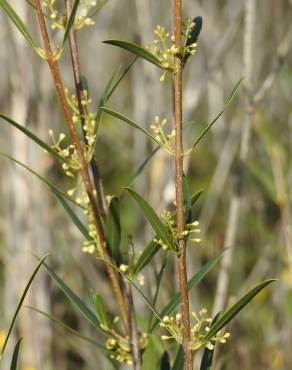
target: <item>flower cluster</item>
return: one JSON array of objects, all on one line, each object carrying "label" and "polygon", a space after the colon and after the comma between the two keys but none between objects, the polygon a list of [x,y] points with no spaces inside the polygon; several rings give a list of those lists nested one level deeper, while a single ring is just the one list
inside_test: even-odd
[{"label": "flower cluster", "polygon": [[[76,30],[80,29],[85,26],[90,26],[95,24],[95,23],[90,14],[93,9],[97,6],[96,0],[81,0],[74,22],[74,26]],[[43,3],[44,8],[46,8],[48,12],[47,16],[51,21],[51,28],[54,29],[58,28],[59,29],[65,29],[67,22],[67,18],[65,13],[60,12],[57,8],[56,4],[56,0],[44,0]]]},{"label": "flower cluster", "polygon": [[[208,340],[204,339],[206,335],[210,330],[210,326],[212,319],[208,317],[206,309],[202,309],[198,314],[192,311],[192,316],[196,321],[194,325],[191,329],[191,349],[194,351],[200,348],[205,347],[211,350],[214,348],[214,343],[217,342],[222,343],[226,343],[226,339],[230,338],[230,333],[222,334],[220,330],[212,337]],[[181,314],[177,313],[175,317],[169,316],[165,316],[159,326],[166,328],[170,335],[163,335],[162,338],[164,340],[175,339],[178,343],[182,344],[183,337],[182,332],[182,321]]]},{"label": "flower cluster", "polygon": [[[58,140],[56,139],[52,130],[49,130],[49,134],[54,144],[50,146],[58,155],[62,161],[62,167],[66,175],[77,180],[77,184],[66,192],[71,197],[75,197],[75,201],[82,206],[88,221],[88,228],[89,239],[84,241],[82,251],[91,254],[97,251],[101,253],[102,248],[101,248],[94,220],[93,212],[89,202],[89,198],[82,182],[78,180],[77,176],[81,168],[80,162],[77,153],[75,146],[71,143],[66,146],[66,135],[63,133],[59,134]],[[92,101],[89,97],[87,90],[82,90],[82,103],[84,115],[82,117],[80,112],[77,99],[75,95],[70,95],[67,89],[65,91],[68,104],[72,111],[72,119],[75,125],[80,127],[83,123],[82,129],[85,139],[81,144],[86,163],[90,162],[93,156],[95,140],[95,127],[96,123],[95,118],[95,113],[91,112],[90,111],[89,107]],[[96,191],[94,191],[94,196],[96,196]]]},{"label": "flower cluster", "polygon": [[[106,342],[106,349],[108,350],[110,358],[115,360],[119,362],[120,363],[125,363],[129,365],[133,365],[133,358],[131,353],[131,349],[130,342],[128,338],[129,337],[124,338],[119,336],[118,338],[114,337],[110,337]],[[147,336],[148,335],[144,333],[140,336],[139,341],[140,349],[143,350],[147,345],[148,340]]]},{"label": "flower cluster", "polygon": [[184,38],[185,44],[185,45],[182,52],[182,60],[186,60],[189,56],[194,55],[196,52],[197,44],[195,43],[190,43],[192,38],[192,32],[195,26],[195,23],[189,18],[188,17],[184,23],[183,22],[182,34]]},{"label": "flower cluster", "polygon": [[165,127],[168,123],[167,119],[162,119],[158,116],[155,116],[154,122],[150,126],[151,130],[154,132],[156,140],[165,151],[172,155],[174,154],[174,150],[171,144],[172,140],[175,136],[175,131],[173,128],[170,133],[166,134],[164,131]]},{"label": "flower cluster", "polygon": [[200,243],[202,240],[199,236],[201,232],[200,227],[199,229],[200,224],[199,221],[196,220],[196,221],[189,223],[187,223],[187,230],[186,230],[181,234],[188,237],[188,240],[194,243]]},{"label": "flower cluster", "polygon": [[177,72],[177,66],[175,60],[175,56],[177,55],[178,51],[175,45],[174,40],[174,36],[170,37],[170,33],[167,31],[165,27],[158,25],[154,31],[154,34],[158,37],[154,41],[152,47],[147,47],[151,53],[157,57],[161,65],[165,70],[160,79],[162,83],[165,79],[167,72],[174,74]]},{"label": "flower cluster", "polygon": [[[53,143],[50,147],[61,157],[63,161],[62,167],[66,175],[70,177],[74,177],[81,167],[75,146],[73,144],[63,145],[67,136],[63,133],[60,134],[58,140],[55,139],[53,130],[49,130],[49,135],[51,136]],[[88,92],[84,89],[82,104],[86,113],[83,117],[84,122],[83,129],[86,142],[82,143],[83,153],[86,163],[91,161],[94,150],[95,136],[94,132],[96,123],[95,118],[95,114],[89,111],[89,107],[91,100],[88,96]],[[76,96],[74,94],[70,96],[66,88],[66,97],[68,104],[72,110],[72,120],[77,126],[81,121],[81,116]],[[69,190],[71,197],[77,188]]]}]

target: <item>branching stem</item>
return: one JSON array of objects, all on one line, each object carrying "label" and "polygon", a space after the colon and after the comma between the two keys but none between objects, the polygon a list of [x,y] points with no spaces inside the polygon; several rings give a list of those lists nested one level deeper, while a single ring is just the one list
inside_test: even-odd
[{"label": "branching stem", "polygon": [[[177,71],[174,78],[174,101],[175,137],[175,172],[176,194],[177,218],[177,231],[178,235],[181,235],[185,228],[184,208],[183,199],[183,154],[182,131],[182,63],[181,56],[182,44],[181,40],[182,26],[182,0],[174,0],[174,27],[175,45],[178,51],[176,58]],[[178,264],[179,282],[181,297],[181,307],[183,338],[184,360],[184,370],[193,370],[192,359],[192,355],[190,343],[190,328],[189,305],[187,282],[186,253],[186,242],[185,237],[181,236],[179,240],[179,251]]]},{"label": "branching stem", "polygon": [[[89,173],[88,168],[78,136],[76,128],[74,125],[68,104],[66,98],[62,80],[59,71],[57,61],[54,59],[51,47],[48,33],[42,9],[40,0],[35,0],[35,6],[38,20],[43,41],[48,63],[53,77],[56,89],[58,93],[64,116],[70,132],[71,138],[76,150],[81,168],[80,173],[90,202],[99,239],[102,250],[103,257],[112,264],[111,258],[107,250],[105,236],[99,212],[97,206],[94,194],[94,188]],[[106,267],[113,290],[121,311],[121,315],[126,331],[128,327],[127,312],[125,301],[117,274],[111,266],[110,264],[106,264]]]}]

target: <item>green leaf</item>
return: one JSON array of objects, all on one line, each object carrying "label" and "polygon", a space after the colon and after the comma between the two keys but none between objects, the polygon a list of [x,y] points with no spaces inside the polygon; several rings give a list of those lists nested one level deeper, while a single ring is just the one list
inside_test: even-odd
[{"label": "green leaf", "polygon": [[23,302],[30,287],[37,273],[47,257],[47,255],[46,255],[40,259],[39,262],[35,268],[28,281],[25,287],[18,304],[14,313],[3,345],[1,351],[0,355],[0,359],[1,359],[4,353],[7,344],[14,325],[18,314],[22,306]]},{"label": "green leaf", "polygon": [[158,151],[160,148],[160,146],[157,146],[146,158],[137,169],[133,175],[131,177],[127,186],[130,187],[133,183],[136,178],[142,173],[144,169],[154,156]]},{"label": "green leaf", "polygon": [[47,313],[39,309],[29,306],[24,306],[27,308],[44,316],[51,320],[53,322],[64,328],[65,330],[78,337],[96,346],[97,347],[105,350],[104,346],[92,339],[87,337],[76,330],[72,328],[63,322],[59,320]]},{"label": "green leaf", "polygon": [[161,318],[159,314],[155,308],[151,303],[149,300],[139,288],[132,280],[131,278],[130,278],[114,265],[110,262],[102,258],[97,258],[97,260],[99,260],[109,265],[114,269],[120,274],[122,275],[124,279],[128,281],[130,285],[134,287],[140,295],[145,303],[154,314],[160,322],[161,320]]},{"label": "green leaf", "polygon": [[6,0],[0,0],[0,5],[3,9],[7,15],[17,28],[24,37],[33,48],[38,54],[39,55],[43,57],[43,51],[37,44],[33,37],[29,31],[26,26],[14,10]]},{"label": "green leaf", "polygon": [[149,51],[141,46],[127,41],[117,40],[105,40],[104,43],[116,46],[128,51],[139,57],[140,57],[157,66],[162,69],[164,69],[161,64],[158,58]]},{"label": "green leaf", "polygon": [[[164,271],[167,264],[168,254],[167,250],[164,254],[160,271],[156,277],[156,279],[155,283],[156,289],[152,303],[155,308],[156,306],[160,287]],[[152,324],[153,316],[152,311],[151,313],[148,322],[148,327],[147,332],[149,332],[151,328]]]},{"label": "green leaf", "polygon": [[258,284],[252,288],[246,293],[233,305],[228,309],[220,316],[218,320],[210,329],[210,330],[203,339],[206,342],[212,337],[220,330],[228,324],[246,305],[265,287],[271,283],[275,281],[275,279],[269,279]]},{"label": "green leaf", "polygon": [[14,350],[11,364],[10,369],[11,370],[18,370],[19,368],[19,357],[21,345],[22,339],[21,337],[17,342],[15,347]]},{"label": "green leaf", "polygon": [[44,266],[46,270],[50,276],[57,284],[61,290],[68,299],[78,310],[88,322],[90,322],[93,326],[99,330],[101,330],[100,327],[100,323],[97,317],[92,310],[90,310],[84,302],[78,297],[76,293],[74,293],[58,274],[51,269],[48,265],[44,263]]},{"label": "green leaf", "polygon": [[41,147],[46,151],[62,159],[62,157],[47,144],[28,129],[25,126],[21,125],[12,119],[2,114],[0,114],[0,117],[4,120],[12,125],[22,132],[28,137]]},{"label": "green leaf", "polygon": [[103,327],[104,328],[108,328],[110,327],[109,320],[107,313],[107,311],[101,296],[98,294],[97,293],[94,297],[95,301],[95,306],[96,310],[100,323]]},{"label": "green leaf", "polygon": [[156,347],[151,337],[149,337],[147,347],[143,355],[143,361],[142,370],[158,370],[158,354],[156,350]]},{"label": "green leaf", "polygon": [[77,206],[81,208],[85,208],[72,199],[55,185],[51,182],[40,175],[29,167],[23,163],[17,160],[11,156],[5,153],[1,152],[0,151],[0,155],[1,155],[9,159],[28,170],[30,172],[34,175],[45,184],[48,186],[53,193],[58,194],[69,201],[73,203]]},{"label": "green leaf", "polygon": [[113,197],[110,202],[108,215],[107,217],[105,229],[106,239],[110,247],[111,256],[116,260],[119,256],[119,250],[121,239],[121,227],[120,220],[119,205],[119,201],[118,197]]},{"label": "green leaf", "polygon": [[[134,265],[131,272],[131,276],[134,277],[145,267],[154,256],[160,249],[160,246],[153,240],[158,237],[156,236],[144,249],[139,257],[137,261]],[[203,192],[203,190],[201,190],[194,194],[190,197],[191,201],[191,202],[192,207],[199,198]]]},{"label": "green leaf", "polygon": [[54,192],[54,194],[59,202],[60,202],[66,212],[75,225],[81,233],[87,240],[91,240],[91,238],[86,227],[80,220],[76,214],[67,203],[64,198],[64,197],[59,194]]},{"label": "green leaf", "polygon": [[[213,362],[213,358],[216,342],[212,342],[213,346],[213,349],[209,350],[211,349],[205,348],[204,350],[202,359],[200,367],[200,370],[211,370],[212,362]],[[220,315],[220,311],[219,313],[217,313],[213,320],[211,324],[211,328],[215,323],[218,319]]]},{"label": "green leaf", "polygon": [[100,109],[109,114],[123,121],[133,127],[139,130],[145,134],[147,136],[153,140],[158,144],[160,143],[156,140],[156,139],[150,132],[146,130],[136,123],[120,113],[112,109],[105,107],[101,107]]},{"label": "green leaf", "polygon": [[188,223],[192,221],[192,217],[191,210],[192,207],[191,203],[191,199],[189,189],[188,180],[186,175],[184,173],[183,176],[183,195],[184,207],[186,222]]},{"label": "green leaf", "polygon": [[183,347],[180,345],[173,365],[172,370],[183,370],[184,362],[184,356]]},{"label": "green leaf", "polygon": [[133,190],[129,188],[125,188],[135,200],[142,210],[146,218],[159,238],[166,244],[170,247],[169,248],[175,251],[177,248],[176,242],[173,239],[164,223],[161,220],[153,209],[146,201],[146,200]]},{"label": "green leaf", "polygon": [[224,107],[223,108],[221,112],[208,124],[205,130],[203,130],[203,131],[198,138],[192,145],[191,150],[200,142],[205,135],[210,129],[213,125],[221,116],[225,111],[233,99],[237,92],[244,78],[241,78],[236,84],[229,95]]},{"label": "green leaf", "polygon": [[167,351],[166,350],[162,356],[161,361],[160,370],[170,370],[170,363],[169,356]]},{"label": "green leaf", "polygon": [[74,1],[70,15],[68,20],[66,26],[62,42],[60,48],[62,50],[63,50],[67,39],[69,35],[71,29],[74,23],[75,18],[76,14],[79,4],[80,0],[74,0]]},{"label": "green leaf", "polygon": [[134,277],[144,268],[153,257],[160,249],[160,246],[153,240],[151,240],[149,244],[145,247],[134,266],[133,267],[131,272],[131,276]]},{"label": "green leaf", "polygon": [[[188,282],[188,289],[189,291],[195,287],[219,261],[224,251],[214,257],[204,265],[203,266]],[[178,306],[180,302],[180,293],[176,293],[170,301],[163,309],[160,314],[160,318],[170,314],[174,312],[174,311]],[[150,332],[152,332],[157,328],[159,324],[158,320],[154,321],[154,322]]]}]

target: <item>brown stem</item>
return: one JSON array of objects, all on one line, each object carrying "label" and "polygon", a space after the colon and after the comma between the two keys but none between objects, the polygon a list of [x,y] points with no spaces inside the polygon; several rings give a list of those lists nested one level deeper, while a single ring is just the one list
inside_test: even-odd
[{"label": "brown stem", "polygon": [[54,59],[50,43],[49,37],[42,10],[40,0],[35,0],[36,11],[41,33],[48,62],[60,100],[65,119],[70,132],[72,141],[75,147],[80,165],[80,173],[88,195],[94,218],[95,223],[101,246],[104,259],[111,263],[106,263],[106,267],[113,289],[116,298],[120,308],[123,322],[127,329],[127,313],[126,306],[117,274],[111,265],[112,263],[111,259],[106,247],[106,242],[104,232],[94,196],[94,189],[88,170],[87,164],[85,160],[83,152],[76,129],[74,125],[68,104],[66,98],[64,89],[56,60]]},{"label": "brown stem", "polygon": [[[175,45],[178,51],[176,58],[176,62],[177,70],[174,79],[174,107],[175,129],[176,133],[175,138],[175,172],[176,194],[177,218],[177,231],[178,235],[181,235],[185,228],[185,223],[183,199],[183,189],[182,185],[183,181],[183,154],[182,131],[182,68],[181,53],[182,45],[181,41],[182,25],[182,0],[174,0],[174,27]],[[189,302],[187,284],[186,253],[186,241],[183,236],[179,237],[179,253],[178,264],[179,282],[181,297],[182,332],[183,338],[184,360],[184,370],[193,370],[192,355],[190,344],[190,327],[189,306]]]},{"label": "brown stem", "polygon": [[[83,128],[85,123],[85,117],[88,112],[86,106],[81,103],[84,98],[84,89],[82,85],[81,75],[81,71],[79,55],[77,41],[76,32],[73,26],[69,34],[69,39],[70,51],[72,63],[75,85],[78,106],[80,114],[81,122],[81,126],[83,131],[84,137],[85,142],[87,142]],[[91,168],[93,176],[94,183],[97,194],[99,209],[100,213],[103,217],[107,215],[107,207],[104,195],[103,187],[98,164],[96,156],[94,154],[90,163]],[[72,0],[66,0],[66,4],[67,16],[68,17],[71,11],[72,7]]]}]

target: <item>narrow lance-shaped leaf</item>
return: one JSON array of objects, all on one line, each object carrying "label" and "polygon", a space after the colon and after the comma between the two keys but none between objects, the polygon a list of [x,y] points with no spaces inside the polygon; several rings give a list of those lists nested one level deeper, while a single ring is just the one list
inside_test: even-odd
[{"label": "narrow lance-shaped leaf", "polygon": [[156,139],[150,132],[146,130],[142,127],[130,119],[118,112],[112,109],[105,107],[101,107],[100,109],[108,114],[117,118],[135,128],[139,130],[147,136],[153,140],[158,144],[160,143],[156,140]]},{"label": "narrow lance-shaped leaf", "polygon": [[52,192],[60,195],[64,198],[75,204],[77,206],[81,208],[85,208],[83,206],[76,202],[72,199],[55,185],[51,182],[40,175],[29,167],[23,163],[17,160],[11,156],[5,153],[1,152],[0,151],[0,155],[1,155],[11,160],[19,165],[23,167],[34,175],[45,184],[49,187]]},{"label": "narrow lance-shaped leaf", "polygon": [[10,368],[10,370],[18,370],[19,368],[19,358],[21,345],[22,339],[21,337],[17,342],[14,349],[13,353],[12,360]]},{"label": "narrow lance-shaped leaf", "polygon": [[[144,249],[132,269],[131,274],[132,277],[136,276],[149,262],[160,249],[160,246],[153,240],[158,237],[157,236],[156,234],[156,237],[150,241],[150,242]],[[199,198],[203,192],[203,190],[200,190],[200,191],[194,194],[190,197],[191,201],[191,202],[192,207]]]},{"label": "narrow lance-shaped leaf", "polygon": [[172,367],[172,370],[183,370],[184,362],[184,358],[183,347],[180,345],[178,350],[177,353],[174,363]]},{"label": "narrow lance-shaped leaf", "polygon": [[168,230],[166,226],[161,220],[151,206],[146,201],[146,200],[133,190],[129,188],[125,188],[135,200],[142,210],[146,218],[159,238],[173,250],[176,250],[177,246],[175,241],[173,239]]},{"label": "narrow lance-shaped leaf", "polygon": [[188,179],[186,175],[184,173],[183,175],[183,198],[185,211],[185,215],[186,221],[187,223],[191,222],[192,218],[191,211],[191,207],[192,209],[190,194],[189,190]]},{"label": "narrow lance-shaped leaf", "polygon": [[143,357],[142,370],[157,370],[158,364],[158,354],[156,350],[155,344],[154,344],[152,339],[150,335],[146,349],[143,355]]},{"label": "narrow lance-shaped leaf", "polygon": [[81,221],[76,214],[67,203],[64,198],[64,197],[57,193],[54,193],[57,199],[61,204],[68,215],[78,229],[84,237],[88,240],[92,239],[91,238],[89,235],[88,231],[84,224]]},{"label": "narrow lance-shaped leaf", "polygon": [[216,334],[220,330],[228,324],[246,305],[264,288],[271,283],[275,281],[275,279],[269,279],[258,284],[252,288],[246,293],[233,305],[228,309],[221,315],[216,323],[211,327],[209,332],[206,335],[203,340],[206,342]]},{"label": "narrow lance-shaped leaf", "polygon": [[162,69],[164,69],[161,64],[159,59],[149,51],[146,49],[137,44],[126,41],[120,40],[105,40],[104,43],[116,46],[128,51],[132,53],[137,56],[142,58]]},{"label": "narrow lance-shaped leaf", "polygon": [[63,50],[67,39],[69,35],[71,29],[74,23],[75,18],[76,14],[79,4],[80,0],[74,0],[74,1],[70,15],[68,20],[66,26],[62,42],[60,48],[62,50]]},{"label": "narrow lance-shaped leaf", "polygon": [[211,128],[215,122],[219,119],[231,102],[236,94],[244,78],[241,78],[236,84],[229,95],[225,105],[220,113],[208,124],[206,128],[201,134],[198,138],[192,145],[191,150],[202,140],[205,135]]},{"label": "narrow lance-shaped leaf", "polygon": [[102,258],[97,258],[97,260],[99,260],[109,265],[114,269],[120,274],[122,275],[125,280],[127,280],[131,286],[133,286],[140,295],[145,303],[154,314],[160,322],[161,320],[161,318],[159,314],[155,308],[151,303],[149,300],[139,288],[132,280],[131,278],[130,278],[114,265],[110,262]]},{"label": "narrow lance-shaped leaf", "polygon": [[72,328],[63,322],[57,319],[51,315],[37,308],[29,306],[24,306],[27,308],[31,310],[40,314],[49,319],[53,322],[62,327],[67,331],[76,336],[96,346],[97,347],[105,350],[104,346],[92,339],[86,336]]},{"label": "narrow lance-shaped leaf", "polygon": [[101,296],[98,294],[96,294],[94,298],[95,300],[95,306],[98,317],[100,322],[102,326],[102,328],[108,328],[110,327],[109,322],[109,320],[106,308],[103,301]]},{"label": "narrow lance-shaped leaf", "polygon": [[137,58],[134,58],[126,67],[124,70],[122,65],[119,65],[115,70],[113,74],[105,88],[100,99],[95,119],[96,121],[96,125],[94,130],[94,134],[97,136],[100,125],[103,110],[102,112],[101,106],[102,108],[107,102],[110,98],[113,93],[124,78],[130,70]]},{"label": "narrow lance-shaped leaf", "polygon": [[50,276],[57,284],[61,290],[72,304],[75,306],[88,322],[89,322],[96,328],[100,330],[100,323],[97,317],[92,310],[90,310],[84,302],[77,295],[77,294],[70,289],[59,275],[55,272],[46,264],[43,265]]},{"label": "narrow lance-shaped leaf", "polygon": [[160,370],[170,370],[170,361],[169,356],[167,351],[165,351],[163,355],[162,355],[160,367]]},{"label": "narrow lance-shaped leaf", "polygon": [[119,256],[119,250],[121,238],[121,229],[119,209],[119,201],[118,197],[113,197],[111,200],[109,207],[109,211],[107,217],[105,231],[106,235],[106,239],[110,247],[111,256],[115,258],[116,260]]},{"label": "narrow lance-shaped leaf", "polygon": [[28,137],[41,147],[46,151],[56,156],[56,157],[63,158],[47,144],[41,139],[38,137],[32,132],[27,128],[25,126],[21,125],[12,119],[2,114],[0,114],[0,117],[4,120],[12,125],[22,132]]},{"label": "narrow lance-shaped leaf", "polygon": [[[203,266],[188,282],[188,289],[189,291],[195,287],[219,261],[224,251],[214,257],[204,265]],[[180,302],[180,293],[176,293],[170,301],[163,309],[160,314],[161,318],[172,313],[178,306]],[[153,324],[152,329],[151,327],[151,332],[157,328],[160,322],[156,320]]]},{"label": "narrow lance-shaped leaf", "polygon": [[6,337],[4,341],[0,355],[0,359],[1,359],[4,353],[7,344],[14,325],[19,312],[22,306],[23,302],[32,283],[37,273],[47,257],[47,255],[45,255],[45,256],[41,258],[39,262],[31,275],[25,287],[18,304],[12,318]]},{"label": "narrow lance-shaped leaf", "polygon": [[[214,352],[216,343],[214,342],[212,342],[213,347],[212,349],[206,348],[205,349],[203,353],[202,362],[201,360],[200,370],[211,370],[211,366],[212,366]],[[221,312],[217,313],[213,320],[211,324],[211,327],[214,326],[214,325],[218,319],[220,314],[220,313]]]},{"label": "narrow lance-shaped leaf", "polygon": [[143,171],[147,165],[152,159],[158,151],[160,148],[160,146],[157,146],[147,157],[141,164],[137,169],[133,175],[131,177],[127,186],[128,187],[132,185],[134,181]]},{"label": "narrow lance-shaped leaf", "polygon": [[6,0],[0,0],[0,5],[17,28],[24,37],[37,53],[42,57],[44,57],[44,50],[39,47],[31,34],[24,23],[20,18],[18,15]]}]

